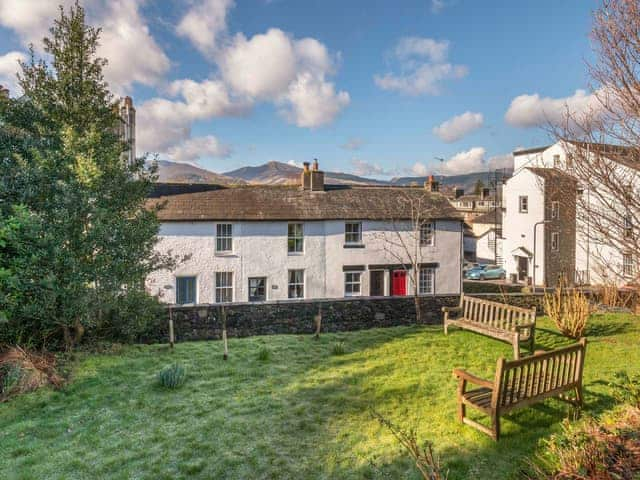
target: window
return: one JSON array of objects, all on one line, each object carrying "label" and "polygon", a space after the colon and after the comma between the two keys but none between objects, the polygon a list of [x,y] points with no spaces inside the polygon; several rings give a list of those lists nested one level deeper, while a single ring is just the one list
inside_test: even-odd
[{"label": "window", "polygon": [[433,246],[435,242],[435,222],[428,222],[430,223],[425,223],[421,225],[420,234],[420,242],[421,246]]},{"label": "window", "polygon": [[623,274],[627,276],[630,276],[634,274],[634,269],[633,256],[632,254],[626,253],[627,254],[623,254]]},{"label": "window", "polygon": [[195,275],[190,277],[176,277],[176,304],[187,304],[196,303],[196,286],[197,284]]},{"label": "window", "polygon": [[566,157],[566,166],[567,170],[572,170],[574,166],[574,159],[573,154],[567,154]]},{"label": "window", "polygon": [[435,269],[431,268],[421,268],[419,274],[419,294],[434,294],[435,276]]},{"label": "window", "polygon": [[495,250],[496,246],[496,234],[495,230],[490,230],[487,236],[487,238],[488,248],[491,250]]},{"label": "window", "polygon": [[522,213],[528,213],[528,196],[520,196],[519,199],[519,212]]},{"label": "window", "polygon": [[217,224],[216,229],[216,252],[228,252],[232,251],[232,224]]},{"label": "window", "polygon": [[304,298],[304,270],[289,270],[288,275],[288,298]]},{"label": "window", "polygon": [[552,232],[551,235],[551,249],[555,251],[557,251],[559,248],[559,233],[557,232]]},{"label": "window", "polygon": [[362,244],[362,226],[361,222],[346,222],[345,225],[345,244]]},{"label": "window", "polygon": [[216,295],[216,303],[225,303],[233,301],[233,272],[216,272],[216,283],[215,287]]},{"label": "window", "polygon": [[633,219],[631,214],[629,213],[628,212],[624,219],[624,223],[623,226],[624,230],[623,234],[625,239],[628,239],[633,237]]},{"label": "window", "polygon": [[258,301],[266,301],[266,277],[254,277],[248,279],[249,295],[249,301],[253,302]]},{"label": "window", "polygon": [[556,154],[557,155],[553,155],[553,167],[556,168],[560,168],[560,155]]},{"label": "window", "polygon": [[559,218],[559,210],[560,206],[558,201],[552,201],[551,208],[551,217],[552,219],[556,219]]},{"label": "window", "polygon": [[361,272],[345,272],[345,296],[359,296],[361,293]]},{"label": "window", "polygon": [[303,235],[303,223],[289,223],[288,226],[288,253],[302,253],[303,251],[304,236]]}]

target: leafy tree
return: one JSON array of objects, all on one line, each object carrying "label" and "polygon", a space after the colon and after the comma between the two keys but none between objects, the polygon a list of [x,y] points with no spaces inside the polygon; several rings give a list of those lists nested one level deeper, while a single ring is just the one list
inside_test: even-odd
[{"label": "leafy tree", "polygon": [[478,179],[475,185],[474,190],[474,194],[477,195],[481,195],[485,187],[484,182],[480,179]]},{"label": "leafy tree", "polygon": [[156,172],[145,169],[143,158],[128,166],[120,155],[129,147],[118,137],[119,116],[102,71],[107,61],[95,56],[101,30],[87,25],[83,8],[77,3],[66,12],[63,8],[44,42],[44,51],[51,60],[37,59],[32,48],[30,61],[23,64],[19,80],[25,96],[21,99],[0,101],[0,125],[3,129],[0,157],[6,166],[0,173],[0,208],[9,213],[13,205],[22,204],[40,220],[44,231],[57,247],[47,253],[50,257],[47,267],[58,294],[54,296],[54,317],[67,349],[79,342],[86,330],[109,331],[102,323],[114,320],[125,321],[115,310],[126,304],[128,315],[135,315],[130,303],[122,300],[127,296],[144,294],[144,279],[149,272],[171,264],[171,259],[154,251],[159,225],[155,212],[144,206]]}]

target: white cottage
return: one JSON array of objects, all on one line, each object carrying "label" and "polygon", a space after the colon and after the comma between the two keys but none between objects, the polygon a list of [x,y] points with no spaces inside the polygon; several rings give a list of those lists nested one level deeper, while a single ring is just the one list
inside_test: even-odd
[{"label": "white cottage", "polygon": [[315,165],[312,171],[306,164],[300,186],[275,186],[159,185],[149,204],[163,203],[164,207],[159,213],[161,224],[158,250],[188,257],[173,270],[156,272],[147,279],[147,288],[166,302],[182,304],[195,303],[255,302],[366,296],[411,295],[412,263],[398,243],[411,242],[415,209],[401,198],[416,198],[428,214],[420,232],[420,241],[416,250],[419,260],[419,293],[425,295],[461,293],[462,235],[462,220],[444,196],[434,191],[413,187],[325,186],[323,173]]}]

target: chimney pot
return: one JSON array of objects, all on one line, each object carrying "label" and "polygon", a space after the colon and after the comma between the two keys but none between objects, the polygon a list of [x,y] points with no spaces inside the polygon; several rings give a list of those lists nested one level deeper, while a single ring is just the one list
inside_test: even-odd
[{"label": "chimney pot", "polygon": [[439,190],[439,182],[435,180],[434,176],[429,174],[428,179],[425,183],[425,188],[431,192],[438,192]]},{"label": "chimney pot", "polygon": [[304,172],[309,172],[310,163],[308,162],[303,162],[303,168]]},{"label": "chimney pot", "polygon": [[318,171],[319,169],[319,165],[317,157],[313,162],[313,171]]}]

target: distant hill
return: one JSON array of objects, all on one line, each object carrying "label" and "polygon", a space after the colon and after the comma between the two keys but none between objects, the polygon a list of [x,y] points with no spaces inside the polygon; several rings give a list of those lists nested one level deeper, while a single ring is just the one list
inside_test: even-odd
[{"label": "distant hill", "polygon": [[[253,184],[274,185],[295,184],[299,182],[302,169],[294,165],[273,161],[257,166],[249,166],[240,168],[220,174],[188,164],[161,160],[158,163],[159,182],[192,183],[212,183],[224,185],[239,184]],[[428,177],[397,177],[388,181],[373,179],[345,173],[325,171],[325,183],[330,184],[355,185],[392,185],[405,186],[414,184],[422,186]],[[479,172],[468,174],[436,177],[445,186],[453,188],[464,188],[467,192],[471,192],[480,178],[487,186],[492,172]]]},{"label": "distant hill", "polygon": [[[444,176],[436,175],[436,179],[441,182],[442,185],[465,189],[468,194],[473,190],[478,180],[482,180],[483,183],[488,186],[489,182],[493,180],[494,176],[494,172],[476,172],[472,173],[459,175]],[[428,177],[424,176],[425,177],[395,177],[391,179],[389,183],[393,185],[402,185],[402,186],[414,184],[422,185],[426,181]],[[509,178],[512,172],[507,172],[504,178]],[[499,180],[502,178],[499,175]]]},{"label": "distant hill", "polygon": [[[296,183],[300,181],[300,175],[303,169],[296,166],[280,162],[272,161],[259,166],[249,166],[230,171],[223,174],[228,177],[238,178],[250,183],[263,184],[271,185]],[[329,184],[373,185],[387,185],[389,182],[366,178],[355,175],[336,172],[331,172],[325,171],[325,182]]]},{"label": "distant hill", "polygon": [[158,160],[158,182],[188,183],[212,183],[225,185],[236,184],[243,184],[247,182],[240,179],[230,177],[212,172],[208,170],[184,163],[180,163],[163,160]]}]

